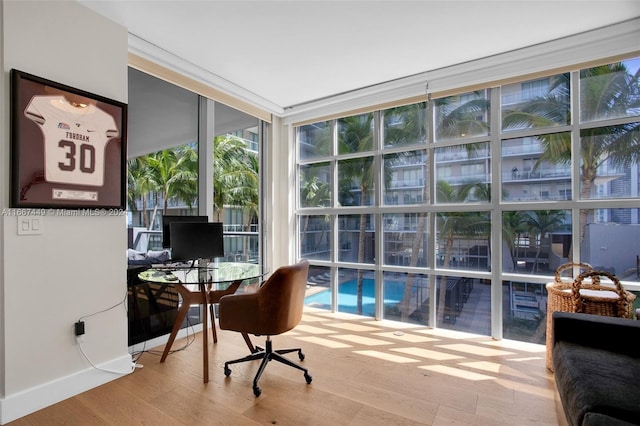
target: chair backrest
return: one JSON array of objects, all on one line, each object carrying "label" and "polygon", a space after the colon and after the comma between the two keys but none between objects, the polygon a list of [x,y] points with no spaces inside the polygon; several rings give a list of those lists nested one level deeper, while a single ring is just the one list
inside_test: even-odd
[{"label": "chair backrest", "polygon": [[308,261],[304,260],[296,264],[278,268],[263,284],[255,293],[248,293],[224,296],[220,299],[219,310],[220,328],[227,329],[258,335],[275,335],[283,333],[292,329],[301,321],[309,267]]},{"label": "chair backrest", "polygon": [[265,321],[268,333],[262,334],[279,334],[292,329],[299,323],[302,317],[309,265],[307,260],[277,269],[259,289],[260,299],[259,303],[260,315]]}]

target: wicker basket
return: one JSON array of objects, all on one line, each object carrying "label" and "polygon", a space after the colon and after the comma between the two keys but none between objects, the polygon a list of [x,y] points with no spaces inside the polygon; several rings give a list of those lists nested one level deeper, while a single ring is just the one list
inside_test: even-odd
[{"label": "wicker basket", "polygon": [[[633,302],[637,296],[624,290],[618,279],[611,274],[605,271],[588,270],[577,276],[572,283],[559,281],[547,285],[548,295],[547,320],[547,343],[546,350],[547,354],[546,365],[548,370],[553,371],[551,358],[553,341],[552,318],[552,313],[556,311],[585,313],[606,316],[629,318],[633,318]],[[608,278],[614,285],[601,284],[601,277]],[[584,282],[590,278],[590,282]]]},{"label": "wicker basket", "polygon": [[554,282],[546,284],[548,294],[547,305],[546,332],[546,366],[548,370],[552,371],[551,358],[553,340],[552,319],[552,313],[556,311],[567,312],[573,312],[573,303],[571,294],[573,279],[572,277],[567,280],[563,280],[562,273],[566,271],[573,271],[574,268],[578,268],[582,271],[593,271],[592,266],[586,263],[576,263],[571,262],[560,265],[555,272]]},{"label": "wicker basket", "polygon": [[[620,282],[614,275],[604,271],[588,271],[579,275],[574,281],[572,288],[572,298],[574,305],[574,312],[633,319],[633,303],[637,297],[632,293],[624,290]],[[603,285],[598,281],[601,276],[605,277],[613,282],[613,286],[609,285]],[[585,278],[592,278],[592,284],[584,286],[583,282]],[[597,276],[598,282],[595,281]]]}]

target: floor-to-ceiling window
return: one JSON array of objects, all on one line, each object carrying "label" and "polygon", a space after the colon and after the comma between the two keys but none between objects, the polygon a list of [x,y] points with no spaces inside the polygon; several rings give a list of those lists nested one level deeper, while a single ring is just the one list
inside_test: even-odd
[{"label": "floor-to-ceiling window", "polygon": [[213,194],[214,220],[223,223],[225,239],[225,261],[236,261],[256,263],[260,261],[261,173],[260,170],[262,139],[263,134],[259,120],[220,104],[216,104],[215,113],[236,116],[232,123],[218,126],[213,142]]},{"label": "floor-to-ceiling window", "polygon": [[[212,195],[206,199],[213,207],[211,220],[223,222],[225,233],[225,260],[258,261],[260,240],[259,236],[260,202],[260,155],[263,133],[260,120],[221,103],[210,101],[208,107],[201,96],[132,68],[129,72],[130,86],[129,106],[130,124],[128,175],[128,203],[129,227],[134,230],[131,248],[141,251],[162,250],[162,215],[206,215],[210,206],[201,206],[201,181],[206,174],[205,165],[199,159],[203,152],[211,152],[211,165],[213,180],[209,188]],[[204,149],[199,145],[211,143],[211,149]],[[203,132],[208,127],[214,130],[210,133]]]},{"label": "floor-to-ceiling window", "polygon": [[130,235],[129,248],[144,251],[162,249],[162,216],[167,214],[176,215],[198,215],[198,178],[199,174],[198,155],[198,95],[137,70],[129,68],[129,119],[127,195],[128,226]]},{"label": "floor-to-ceiling window", "polygon": [[[129,147],[127,204],[129,240],[129,260],[139,264],[148,260],[165,261],[170,248],[163,246],[163,215],[191,216],[196,215],[208,215],[210,220],[223,223],[225,255],[219,261],[261,262],[261,154],[265,124],[255,117],[218,102],[208,100],[197,94],[132,68],[129,71]],[[193,306],[186,323],[199,323],[201,316],[200,306]],[[210,183],[205,176],[212,176]]]},{"label": "floor-to-ceiling window", "polygon": [[558,266],[568,261],[582,261],[615,274],[629,290],[640,290],[640,114],[639,57],[624,61],[518,81],[411,104],[297,126],[298,237],[300,257],[311,260],[307,305],[339,311],[540,343],[545,343],[546,285]]}]

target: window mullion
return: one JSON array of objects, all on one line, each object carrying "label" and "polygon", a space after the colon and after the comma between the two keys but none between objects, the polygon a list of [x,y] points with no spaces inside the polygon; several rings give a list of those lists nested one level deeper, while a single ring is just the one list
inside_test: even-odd
[{"label": "window mullion", "polygon": [[[571,165],[571,177],[572,197],[571,202],[580,201],[580,154],[581,150],[580,125],[580,78],[579,71],[575,71],[570,74],[571,117],[571,148],[572,152]],[[575,262],[580,262],[580,249],[581,245],[580,236],[580,208],[571,208],[572,232],[572,255],[573,259],[568,260]]]},{"label": "window mullion", "polygon": [[503,339],[503,316],[502,285],[501,281],[502,275],[502,212],[501,205],[502,199],[501,192],[501,175],[502,163],[495,159],[500,158],[501,148],[502,125],[501,102],[501,89],[497,87],[490,90],[490,133],[491,183],[490,215],[491,219],[490,247],[493,254],[491,258],[491,336],[496,339]]}]

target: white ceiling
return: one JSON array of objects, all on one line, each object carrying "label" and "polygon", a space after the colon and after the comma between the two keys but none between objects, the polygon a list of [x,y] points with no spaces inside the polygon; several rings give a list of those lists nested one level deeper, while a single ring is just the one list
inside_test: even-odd
[{"label": "white ceiling", "polygon": [[188,63],[197,69],[282,109],[420,73],[438,69],[545,42],[640,17],[640,0],[479,0],[349,1],[193,0],[78,0],[95,11],[126,27],[131,35]]}]

